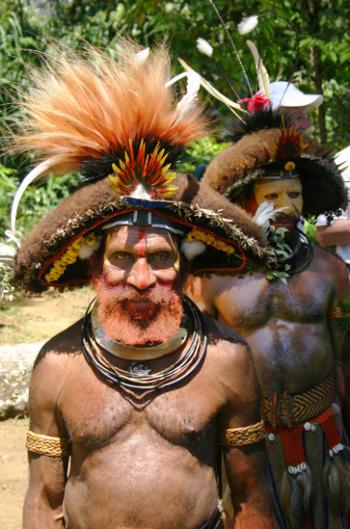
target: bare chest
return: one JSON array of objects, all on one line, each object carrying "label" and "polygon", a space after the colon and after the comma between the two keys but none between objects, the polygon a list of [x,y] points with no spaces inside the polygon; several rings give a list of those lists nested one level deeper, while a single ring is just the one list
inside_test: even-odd
[{"label": "bare chest", "polygon": [[241,278],[226,278],[224,283],[220,277],[214,288],[213,300],[220,317],[228,324],[234,327],[254,328],[264,325],[275,318],[294,323],[316,323],[322,321],[326,316],[332,297],[332,289],[329,281],[324,277],[307,270],[299,274],[295,275],[285,283],[281,281],[268,281],[263,274],[257,273]]},{"label": "bare chest", "polygon": [[183,446],[195,445],[199,446],[205,441],[216,438],[216,420],[222,404],[215,390],[203,391],[204,378],[201,373],[187,384],[171,391],[153,395],[152,399],[143,408],[137,407],[124,398],[118,389],[109,387],[96,377],[88,366],[84,366],[78,380],[67,388],[62,399],[61,410],[65,423],[74,444],[84,450],[92,451],[114,443],[130,442],[133,437],[139,439],[142,435],[145,442],[149,441],[158,442],[166,441]]}]

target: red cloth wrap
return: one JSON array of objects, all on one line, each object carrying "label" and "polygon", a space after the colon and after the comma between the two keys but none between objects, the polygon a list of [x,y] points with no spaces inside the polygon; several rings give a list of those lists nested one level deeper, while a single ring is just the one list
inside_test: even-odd
[{"label": "red cloth wrap", "polygon": [[[271,432],[277,434],[280,438],[283,446],[285,461],[287,466],[296,466],[306,461],[306,456],[305,452],[303,435],[304,429],[304,423],[295,425],[290,429],[285,426],[278,426],[274,429],[271,425],[267,424],[265,426],[267,432]],[[327,446],[328,450],[341,442],[341,437],[338,431],[335,413],[331,405],[320,415],[310,420],[310,424],[319,424],[327,440]]]},{"label": "red cloth wrap", "polygon": [[311,421],[318,424],[319,424],[322,429],[327,440],[327,446],[328,450],[332,449],[335,446],[341,442],[341,437],[338,431],[336,417],[336,415],[334,410],[331,405],[328,409],[319,416]]}]

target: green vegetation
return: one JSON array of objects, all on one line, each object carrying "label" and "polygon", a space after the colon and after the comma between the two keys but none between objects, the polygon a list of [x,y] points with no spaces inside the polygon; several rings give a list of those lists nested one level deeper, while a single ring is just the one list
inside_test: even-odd
[{"label": "green vegetation", "polygon": [[[13,102],[27,89],[27,71],[40,65],[45,54],[53,55],[56,42],[68,49],[85,47],[87,43],[104,48],[109,55],[115,53],[121,35],[129,35],[146,46],[166,37],[171,45],[175,70],[181,71],[175,59],[181,56],[217,87],[231,98],[236,98],[224,77],[228,77],[240,97],[246,96],[248,91],[240,68],[209,0],[182,1],[138,0],[123,3],[115,0],[0,0],[0,127],[6,136],[10,129],[21,125],[21,115]],[[215,0],[236,44],[254,91],[257,87],[253,62],[246,44],[247,36],[240,36],[235,28],[244,15],[259,14],[259,25],[248,37],[256,42],[272,79],[293,79],[305,92],[324,93],[326,102],[314,115],[316,133],[335,150],[350,144],[350,133],[346,110],[350,104],[350,87],[347,76],[350,53],[350,36],[349,32],[350,4],[345,0],[251,0],[231,2],[227,0]],[[40,217],[78,184],[78,176],[68,175],[27,191],[19,212],[18,227],[22,236]],[[6,154],[1,158],[0,173],[0,239],[9,224],[9,206],[18,183],[28,171],[34,161],[23,156]],[[197,142],[184,160],[183,170],[193,171],[199,163],[207,162],[222,147],[214,139]],[[219,125],[224,124],[228,113],[225,107],[202,93],[209,111]],[[195,42],[199,36],[208,40],[214,49],[213,59],[209,59],[197,51]]]}]

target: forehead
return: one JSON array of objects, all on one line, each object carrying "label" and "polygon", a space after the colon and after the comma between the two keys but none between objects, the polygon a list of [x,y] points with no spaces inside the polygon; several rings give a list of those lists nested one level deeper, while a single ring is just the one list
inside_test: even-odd
[{"label": "forehead", "polygon": [[139,244],[144,245],[148,248],[157,246],[163,248],[170,249],[174,249],[174,242],[171,234],[167,231],[150,227],[134,226],[120,226],[111,230],[107,233],[106,248],[132,248]]},{"label": "forehead", "polygon": [[302,186],[300,178],[282,178],[280,179],[261,179],[256,181],[255,186],[255,190],[260,192],[273,193],[280,193],[285,192],[296,191],[301,192]]}]

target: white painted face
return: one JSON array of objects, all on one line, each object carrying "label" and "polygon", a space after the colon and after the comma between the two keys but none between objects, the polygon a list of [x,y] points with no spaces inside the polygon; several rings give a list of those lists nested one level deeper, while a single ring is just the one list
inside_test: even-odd
[{"label": "white painted face", "polygon": [[274,205],[274,209],[281,208],[285,208],[281,214],[284,215],[291,215],[299,217],[302,213],[303,204],[302,191],[302,185],[299,178],[289,178],[273,179],[263,178],[257,180],[254,187],[255,199],[258,206],[264,202],[272,202]]}]

